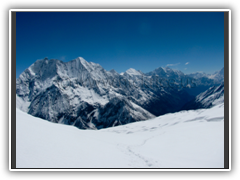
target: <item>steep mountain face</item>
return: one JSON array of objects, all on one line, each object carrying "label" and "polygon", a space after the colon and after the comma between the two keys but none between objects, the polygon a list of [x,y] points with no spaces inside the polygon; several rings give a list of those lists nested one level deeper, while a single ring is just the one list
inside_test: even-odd
[{"label": "steep mountain face", "polygon": [[150,114],[150,113],[139,106],[123,97],[119,98],[120,97],[116,97],[111,99],[110,100],[105,106],[101,107],[94,112],[92,120],[92,123],[100,129],[103,128],[112,127],[114,126],[127,124],[132,122],[141,121],[155,117],[154,115]]},{"label": "steep mountain face", "polygon": [[199,94],[196,98],[189,102],[185,104],[182,108],[182,110],[198,109],[201,108],[209,108],[216,105],[223,103],[224,103],[224,83],[222,83],[222,84],[218,86],[214,86],[210,88],[204,92]]},{"label": "steep mountain face", "polygon": [[[95,117],[101,118],[106,113],[104,110],[108,105],[112,103],[113,99],[117,99],[118,93],[120,97],[125,95],[122,89],[124,88],[116,88],[119,84],[119,82],[114,82],[116,79],[120,81],[121,77],[117,73],[112,71],[110,72],[105,71],[100,65],[93,63],[89,63],[82,58],[78,58],[74,60],[66,63],[64,63],[58,60],[51,60],[45,59],[37,61],[20,75],[19,79],[17,79],[16,87],[17,91],[18,107],[37,117],[40,117],[55,122],[67,124],[76,126],[82,129],[89,128],[101,128],[101,124],[96,126],[91,121],[97,122]],[[127,114],[124,120],[121,116],[122,124],[141,120],[149,119],[155,116],[138,106],[138,112],[132,111],[132,107],[129,107],[129,103],[123,103],[120,108],[117,106],[111,106],[113,112],[114,112],[114,108],[118,110],[118,113]],[[108,127],[121,117],[115,119],[109,117],[104,127]],[[111,80],[111,83],[105,82]],[[95,110],[99,109],[100,113]],[[25,107],[29,104],[28,108]],[[114,91],[111,90],[112,87]]]},{"label": "steep mountain face", "polygon": [[[180,71],[169,69],[171,68],[159,68],[151,72],[146,74],[131,68],[124,73],[118,74],[115,70],[107,71],[98,64],[84,60],[80,57],[68,62],[64,62],[54,59],[46,59],[38,60],[22,73],[16,81],[16,104],[18,108],[34,116],[54,122],[64,124],[73,125],[81,129],[98,129],[110,127],[148,119],[171,112],[179,111],[183,105],[195,98],[188,91],[197,91],[189,87],[193,86],[188,82],[183,82],[183,79],[189,77]],[[197,85],[200,86],[203,80],[204,88],[215,83],[207,77],[200,77],[197,81]],[[214,77],[220,77],[217,72]]]},{"label": "steep mountain face", "polygon": [[153,117],[178,110],[181,106],[192,98],[182,89],[175,87],[169,88],[153,85],[154,76],[147,76],[141,72],[131,69],[120,75],[115,70],[107,71],[98,64],[84,60],[80,57],[69,62],[64,62],[54,59],[49,60],[46,58],[42,60],[38,60],[22,73],[16,82],[17,107],[30,114],[53,122],[66,124],[75,126],[82,129],[99,129],[149,119]]}]

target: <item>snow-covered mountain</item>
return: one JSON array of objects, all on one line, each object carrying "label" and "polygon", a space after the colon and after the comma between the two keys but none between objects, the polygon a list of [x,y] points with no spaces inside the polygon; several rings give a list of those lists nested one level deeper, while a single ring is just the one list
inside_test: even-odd
[{"label": "snow-covered mountain", "polygon": [[146,73],[147,76],[156,77],[163,80],[163,82],[166,80],[173,80],[177,86],[181,86],[185,88],[185,90],[188,94],[192,96],[196,96],[200,93],[205,91],[209,88],[215,85],[218,85],[224,82],[224,68],[223,68],[219,71],[218,71],[213,74],[207,74],[203,72],[198,72],[194,73],[186,74],[178,70],[172,69],[168,67],[162,68],[164,67],[160,67],[148,73]]},{"label": "snow-covered mountain", "polygon": [[224,82],[224,66],[221,70],[217,71],[212,74],[207,74],[203,72],[199,72],[188,74],[187,75],[187,76],[192,77],[192,78],[202,80],[200,81],[203,85],[204,83],[205,82],[212,82],[209,80],[213,80],[214,84],[219,84],[223,82]]},{"label": "snow-covered mountain", "polygon": [[173,79],[177,81],[177,82],[181,82],[181,80],[185,80],[189,78],[190,79],[194,79],[194,83],[198,86],[206,86],[219,84],[223,82],[224,82],[224,68],[212,74],[207,74],[203,72],[199,72],[187,74],[185,74],[182,72],[178,70],[172,69],[168,67],[162,68],[164,67],[160,67],[146,74],[147,75],[151,76],[156,75],[162,78],[169,79]]},{"label": "snow-covered mountain", "polygon": [[182,109],[185,110],[195,109],[204,108],[209,108],[216,105],[223,103],[224,103],[224,83],[220,84],[222,85],[210,87],[209,89],[199,94],[196,98],[189,102],[184,105]]},{"label": "snow-covered mountain", "polygon": [[125,73],[126,73],[132,76],[142,76],[143,74],[143,73],[132,68],[128,69]]},{"label": "snow-covered mountain", "polygon": [[145,121],[137,122],[121,126],[98,130],[80,130],[72,126],[66,126],[61,124],[51,123],[35,117],[17,109],[16,112],[16,168],[224,168],[224,105],[223,103],[208,109],[204,109],[176,112],[178,113],[171,113]]},{"label": "snow-covered mountain", "polygon": [[195,72],[197,73],[192,73],[188,74],[188,76],[196,79],[204,77],[209,77],[210,75],[203,72]]},{"label": "snow-covered mountain", "polygon": [[185,74],[178,70],[172,69],[168,67],[160,67],[150,72],[146,73],[146,75],[151,76],[155,76],[153,75],[160,77],[160,78],[169,79],[173,79],[177,81],[179,81],[184,78],[185,78]]},{"label": "snow-covered mountain", "polygon": [[[84,60],[80,57],[69,62],[64,62],[54,59],[46,59],[38,60],[22,73],[16,81],[17,107],[26,112],[34,116],[39,117],[54,122],[72,125],[82,129],[98,129],[145,120],[167,113],[176,111],[192,98],[184,89],[174,87],[167,88],[152,86],[152,82],[155,76],[145,76],[142,72],[130,69],[121,75],[113,70],[107,71],[98,64]],[[170,74],[177,72],[167,68],[164,70]]]},{"label": "snow-covered mountain", "polygon": [[209,78],[214,80],[216,82],[224,82],[224,68],[220,69],[222,70],[217,71],[211,75],[210,74]]}]

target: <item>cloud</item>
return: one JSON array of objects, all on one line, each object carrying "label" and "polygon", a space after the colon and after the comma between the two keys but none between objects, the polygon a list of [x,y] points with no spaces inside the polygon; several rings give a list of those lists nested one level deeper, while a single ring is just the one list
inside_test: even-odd
[{"label": "cloud", "polygon": [[186,70],[187,70],[187,68],[183,69]]},{"label": "cloud", "polygon": [[185,65],[188,65],[189,63],[190,62],[186,62]]},{"label": "cloud", "polygon": [[181,63],[178,63],[174,64],[168,64],[165,66],[176,66],[180,64]]}]

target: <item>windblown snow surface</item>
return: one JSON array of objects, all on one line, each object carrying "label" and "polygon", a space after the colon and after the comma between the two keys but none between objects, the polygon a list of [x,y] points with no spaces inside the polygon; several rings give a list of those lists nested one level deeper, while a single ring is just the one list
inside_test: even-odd
[{"label": "windblown snow surface", "polygon": [[220,104],[208,109],[204,109],[184,111],[164,115],[145,121],[137,122],[121,126],[98,130],[81,130],[73,126],[53,123],[32,116],[18,109],[16,123],[17,127],[16,144],[16,164],[17,168],[224,168],[224,105]]}]

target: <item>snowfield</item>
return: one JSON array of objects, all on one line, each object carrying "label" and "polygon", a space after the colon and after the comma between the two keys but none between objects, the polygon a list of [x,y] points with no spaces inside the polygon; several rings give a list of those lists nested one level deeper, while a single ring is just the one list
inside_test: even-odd
[{"label": "snowfield", "polygon": [[54,123],[38,118],[32,116],[18,109],[16,119],[17,130],[16,141],[16,167],[19,168],[224,168],[224,107],[223,103],[208,109],[204,109],[185,111],[163,115],[146,121],[136,122],[121,126],[98,130],[81,130],[73,126]]}]

